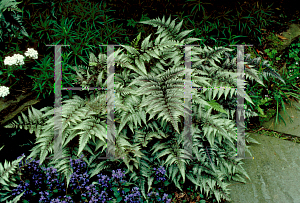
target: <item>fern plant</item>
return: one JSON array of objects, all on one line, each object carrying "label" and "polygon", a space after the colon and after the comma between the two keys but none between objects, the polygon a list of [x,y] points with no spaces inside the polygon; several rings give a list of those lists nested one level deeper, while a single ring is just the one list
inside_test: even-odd
[{"label": "fern plant", "polygon": [[[235,155],[236,147],[236,122],[228,116],[230,112],[217,102],[216,97],[228,96],[232,99],[234,94],[238,94],[254,105],[245,91],[236,92],[236,80],[240,80],[236,74],[236,59],[231,61],[227,59],[222,65],[220,61],[222,54],[234,50],[229,48],[191,47],[191,55],[193,63],[192,69],[186,70],[184,64],[184,50],[178,45],[189,44],[201,39],[193,38],[184,39],[192,30],[180,32],[182,21],[175,27],[175,20],[171,21],[171,16],[168,20],[164,18],[140,22],[158,27],[157,36],[154,41],[150,41],[151,34],[142,41],[140,49],[124,45],[111,55],[107,57],[100,53],[97,59],[93,53],[90,54],[90,67],[79,66],[74,68],[77,73],[77,84],[87,87],[103,87],[107,85],[106,70],[112,64],[107,64],[107,59],[115,58],[116,69],[115,78],[115,122],[116,132],[115,141],[108,140],[106,129],[106,92],[98,92],[94,95],[90,93],[88,101],[75,95],[72,99],[63,101],[62,114],[63,129],[62,134],[62,157],[69,157],[75,152],[78,157],[84,155],[84,160],[91,169],[90,178],[106,169],[106,166],[113,162],[123,162],[132,181],[142,189],[142,194],[146,199],[146,191],[150,191],[153,180],[151,173],[151,167],[160,164],[166,168],[168,178],[182,191],[179,182],[191,181],[198,191],[213,194],[219,203],[221,198],[230,200],[228,187],[230,179],[246,183],[244,177],[250,178],[242,166],[241,158],[229,159]],[[32,107],[27,116],[22,113],[23,120],[20,116],[18,122],[14,121],[4,127],[13,128],[23,128],[36,133],[36,144],[28,158],[38,158],[41,165],[47,156],[53,157],[53,132],[55,120],[54,113],[57,109],[49,106],[39,110]],[[232,87],[227,89],[217,88],[206,89],[200,90],[192,89],[192,109],[184,108],[184,76],[187,72],[191,74],[193,81],[193,87]],[[193,144],[191,154],[184,149],[185,142],[184,114],[192,115],[191,133]],[[62,173],[69,185],[71,167],[68,159],[52,160],[48,163]],[[105,157],[105,150],[108,142],[112,143],[115,148],[115,159],[96,159],[100,157]],[[256,69],[245,69],[246,79],[252,79],[263,84]],[[1,178],[3,173],[14,172],[6,167],[0,167]],[[246,141],[259,144],[256,140],[252,139],[246,133]],[[77,146],[71,148],[70,142],[79,139]],[[254,116],[255,112],[251,112],[246,116]],[[248,145],[245,150],[251,155]],[[189,156],[198,158],[190,160]],[[8,178],[1,180],[8,182]]]},{"label": "fern plant", "polygon": [[[19,161],[20,161],[25,157],[20,157],[20,158],[12,162],[12,163],[5,161],[5,162],[3,166],[1,162],[0,165],[0,171],[1,177],[0,175],[1,190],[3,190],[10,191],[9,186],[15,187],[19,186],[15,183],[16,179],[11,177],[10,178],[10,173],[16,173],[16,171]],[[14,203],[20,200],[20,199],[25,192],[25,191],[21,193],[12,200],[10,201],[5,201],[8,203]],[[9,196],[4,199],[1,199],[1,201],[3,201],[9,198],[11,196]],[[0,191],[0,195],[6,194],[1,192]],[[4,146],[3,145],[0,149],[0,151],[1,151]]]}]

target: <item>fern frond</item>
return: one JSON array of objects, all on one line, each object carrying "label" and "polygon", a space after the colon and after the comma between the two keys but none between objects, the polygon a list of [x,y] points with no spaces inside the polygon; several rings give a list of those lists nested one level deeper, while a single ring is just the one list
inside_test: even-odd
[{"label": "fern frond", "polygon": [[[24,159],[24,156],[23,156],[12,162],[7,162],[7,160],[5,160],[4,164],[0,163],[0,184],[1,182],[0,193],[1,197],[0,200],[1,202],[11,197],[9,196],[2,198],[4,196],[1,196],[7,194],[7,192],[3,193],[4,191],[8,191],[8,192],[12,191],[8,188],[11,186],[11,187],[15,187],[19,186],[15,183],[16,179],[12,177],[11,178],[11,174],[16,174],[16,170],[18,167],[19,162]],[[19,199],[22,195],[18,195],[14,200],[15,201]]]},{"label": "fern frond", "polygon": [[[178,118],[180,115],[184,116],[184,112],[188,113],[188,111],[183,107],[183,103],[179,99],[184,98],[183,87],[183,80],[173,80],[176,76],[187,71],[181,68],[176,69],[171,69],[157,77],[150,76],[137,78],[132,84],[136,83],[137,84],[141,84],[142,86],[137,94],[148,94],[149,91],[152,94],[148,96],[141,106],[141,107],[148,106],[147,112],[152,111],[150,118],[152,118],[155,114],[159,113],[158,118],[162,117],[168,121],[172,120],[171,121],[176,131],[179,132],[178,125]],[[162,87],[161,84],[165,83],[169,85],[169,87]],[[163,79],[157,79],[161,77]],[[178,87],[181,87],[178,91]]]},{"label": "fern frond", "polygon": [[71,176],[73,173],[73,169],[71,166],[70,162],[70,158],[65,158],[68,157],[72,157],[72,155],[67,148],[63,148],[61,154],[61,158],[59,159],[54,159],[53,156],[49,156],[50,159],[51,157],[51,160],[49,164],[49,166],[51,166],[56,169],[59,169],[56,171],[63,175],[61,178],[63,183],[66,178],[67,187],[68,187],[70,182]]},{"label": "fern frond", "polygon": [[[128,122],[134,123],[136,128],[137,128],[137,121],[141,127],[142,125],[141,120],[143,120],[145,125],[147,123],[146,120],[146,112],[143,110],[142,109],[138,110],[137,108],[141,102],[141,99],[138,97],[131,96],[126,98],[125,102],[126,108],[127,106],[128,111],[123,111],[121,114],[121,124],[119,128],[118,133],[119,133],[126,124]],[[131,126],[130,129],[134,132],[133,126]],[[133,100],[136,99],[138,100]]]},{"label": "fern frond", "polygon": [[276,70],[273,69],[269,67],[269,68],[264,69],[262,75],[263,73],[264,78],[267,79],[268,77],[272,77],[273,78],[278,79],[284,83],[285,84],[286,84],[284,80],[280,75],[280,74],[277,73]]}]

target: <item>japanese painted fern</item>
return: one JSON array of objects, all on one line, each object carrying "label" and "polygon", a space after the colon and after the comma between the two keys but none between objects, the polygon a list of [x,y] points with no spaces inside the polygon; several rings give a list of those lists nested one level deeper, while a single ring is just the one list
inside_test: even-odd
[{"label": "japanese painted fern", "polygon": [[[154,41],[150,40],[151,34],[142,41],[138,50],[133,47],[124,45],[108,57],[114,57],[116,67],[115,80],[115,118],[116,134],[115,143],[116,157],[124,157],[124,159],[97,159],[97,157],[105,157],[105,150],[107,146],[106,117],[106,91],[98,92],[94,95],[90,94],[90,100],[88,101],[77,96],[63,102],[62,113],[63,128],[62,135],[62,157],[72,156],[75,151],[75,156],[86,155],[83,159],[91,169],[90,178],[104,170],[113,162],[123,162],[127,167],[131,180],[141,188],[144,198],[150,190],[154,178],[151,174],[151,167],[155,165],[162,165],[166,167],[167,175],[181,191],[180,182],[188,180],[195,185],[196,189],[206,193],[212,193],[219,202],[221,198],[230,200],[228,187],[230,179],[246,183],[244,177],[250,178],[242,166],[241,159],[229,159],[236,154],[236,124],[233,114],[219,104],[218,99],[229,95],[229,99],[235,99],[237,80],[235,59],[228,59],[222,64],[220,60],[223,54],[234,50],[222,47],[215,48],[191,46],[191,53],[192,69],[186,69],[184,64],[185,50],[180,45],[188,45],[201,39],[193,38],[184,39],[192,30],[180,32],[182,21],[175,26],[175,20],[171,21],[171,16],[166,22],[164,18],[140,22],[158,27],[157,36]],[[36,133],[36,144],[29,157],[38,158],[42,164],[46,157],[53,157],[54,125],[54,107],[46,107],[40,110],[28,109],[28,118],[22,113],[23,119],[5,126],[11,128],[24,128]],[[78,67],[77,72],[78,85],[90,87],[103,87],[107,85],[106,72],[107,68],[107,55],[99,54],[98,58],[90,52],[90,67]],[[192,124],[190,129],[193,143],[192,156],[184,148],[184,115],[189,113],[191,109],[187,109],[184,105],[184,76],[190,72],[194,87],[232,87],[230,88],[192,89]],[[52,160],[49,163],[58,169],[64,176],[69,184],[71,169],[69,159]],[[256,69],[245,69],[246,79],[254,80],[263,85]],[[7,184],[10,170],[6,167],[0,167],[1,176],[0,181]],[[246,92],[242,91],[237,93],[252,103]],[[80,140],[77,146],[71,148],[70,143],[76,139]],[[246,117],[258,115],[249,111]],[[246,135],[246,141],[257,142]],[[198,158],[189,160],[188,155]],[[248,61],[250,67],[255,64]],[[251,153],[246,145],[246,151]]]}]

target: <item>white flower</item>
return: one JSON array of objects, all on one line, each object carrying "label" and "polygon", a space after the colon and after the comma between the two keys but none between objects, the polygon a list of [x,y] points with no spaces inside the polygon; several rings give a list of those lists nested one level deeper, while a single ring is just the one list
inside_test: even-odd
[{"label": "white flower", "polygon": [[29,49],[25,52],[25,56],[30,57],[33,59],[38,59],[38,52],[32,48],[27,48]]},{"label": "white flower", "polygon": [[16,65],[24,65],[24,56],[19,54],[14,54],[13,58],[14,56],[16,60]]},{"label": "white flower", "polygon": [[[7,56],[6,58],[5,56],[4,63],[6,65],[10,65],[8,66],[15,65],[24,65],[25,63],[24,64],[24,59],[25,57],[23,55],[19,54],[15,54],[11,57]],[[27,48],[29,49],[25,52],[25,56],[26,56],[33,59],[37,59],[38,57],[38,52],[32,48]]]},{"label": "white flower", "polygon": [[6,58],[5,56],[4,63],[5,65],[9,65],[10,66],[16,64],[16,59],[13,57],[7,56]]},{"label": "white flower", "polygon": [[15,54],[11,57],[7,56],[6,58],[5,56],[4,63],[6,65],[10,65],[8,66],[15,65],[24,65],[24,56],[23,56],[19,54]]},{"label": "white flower", "polygon": [[0,97],[4,97],[8,95],[9,93],[9,88],[4,86],[0,86]]}]

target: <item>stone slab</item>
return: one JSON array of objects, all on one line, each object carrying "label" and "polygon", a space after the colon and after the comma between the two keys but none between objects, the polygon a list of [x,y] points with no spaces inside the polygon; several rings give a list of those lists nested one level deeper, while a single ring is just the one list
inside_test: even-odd
[{"label": "stone slab", "polygon": [[286,38],[283,41],[283,45],[277,49],[280,52],[287,48],[288,47],[298,39],[300,35],[300,25],[298,24],[293,23],[289,23],[288,27],[289,27],[286,31],[282,33],[282,37]]},{"label": "stone slab", "polygon": [[[249,133],[251,137],[257,140],[260,144],[251,143],[249,148],[254,158],[255,159],[244,159],[242,160],[244,168],[248,174],[251,180],[247,180],[246,184],[234,181],[229,182],[232,184],[229,187],[231,195],[232,203],[300,203],[300,145],[292,142],[264,135]],[[251,156],[245,151],[246,158]]]},{"label": "stone slab", "polygon": [[[27,110],[30,106],[35,104],[41,101],[42,99],[40,98],[36,99],[36,93],[35,95],[33,91],[28,93],[22,93],[19,95],[14,99],[9,99],[9,97],[4,98],[0,98],[0,124],[1,126],[5,126],[8,122],[14,120],[19,120],[17,119],[17,115],[21,116],[21,112],[23,112]],[[25,112],[25,115],[28,115],[28,112]]]}]

